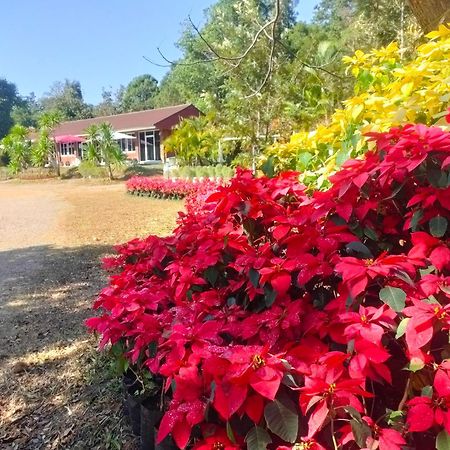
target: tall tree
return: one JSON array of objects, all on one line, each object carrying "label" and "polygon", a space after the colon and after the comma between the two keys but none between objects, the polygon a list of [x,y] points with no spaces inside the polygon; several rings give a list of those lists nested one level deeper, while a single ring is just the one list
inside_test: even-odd
[{"label": "tall tree", "polygon": [[37,101],[34,93],[30,93],[30,95],[23,97],[18,97],[16,103],[13,107],[11,114],[11,116],[15,124],[22,125],[26,127],[36,127],[38,123],[38,118],[41,111],[41,104]]},{"label": "tall tree", "polygon": [[17,100],[17,89],[14,83],[9,82],[5,79],[0,79],[0,139],[7,135],[14,122],[11,116],[12,109]]},{"label": "tall tree", "polygon": [[440,23],[450,22],[450,0],[409,0],[410,6],[420,25],[425,32],[428,32],[438,27]]},{"label": "tall tree", "polygon": [[94,106],[93,113],[95,117],[102,116],[107,116],[116,114],[120,112],[120,108],[117,96],[111,89],[107,89],[103,88],[102,91],[102,100],[98,105]]},{"label": "tall tree", "polygon": [[85,103],[83,97],[80,82],[66,79],[64,82],[58,82],[54,83],[49,92],[41,99],[43,110],[46,111],[58,111],[63,121],[64,120],[73,120],[93,117],[92,116],[92,106]]},{"label": "tall tree", "polygon": [[11,129],[10,133],[2,139],[1,144],[3,151],[7,152],[9,159],[9,167],[12,173],[16,174],[27,168],[30,162],[30,144],[28,136],[28,129],[20,125],[14,125]]},{"label": "tall tree", "polygon": [[88,127],[86,131],[87,135],[87,145],[86,156],[88,160],[98,164],[104,163],[108,171],[110,181],[114,178],[112,169],[114,165],[121,165],[124,161],[125,157],[114,137],[114,131],[110,123],[106,123],[94,124]]},{"label": "tall tree", "polygon": [[55,129],[62,120],[62,114],[57,110],[52,111],[47,111],[41,114],[39,118],[39,137],[33,148],[33,162],[37,165],[44,165],[49,159],[55,170],[58,177],[60,175],[60,155],[58,146],[55,139],[54,132]]},{"label": "tall tree", "polygon": [[155,104],[155,98],[159,91],[157,80],[152,76],[148,74],[144,74],[133,79],[126,87],[121,95],[120,102],[121,109],[125,112],[137,111],[154,108]]}]

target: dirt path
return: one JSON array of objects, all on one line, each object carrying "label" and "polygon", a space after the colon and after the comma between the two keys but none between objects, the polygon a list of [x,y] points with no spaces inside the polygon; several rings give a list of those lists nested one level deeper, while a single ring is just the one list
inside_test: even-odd
[{"label": "dirt path", "polygon": [[82,322],[93,313],[90,309],[94,297],[106,280],[99,264],[99,257],[112,251],[110,245],[150,233],[165,234],[172,229],[180,203],[145,199],[127,196],[121,184],[94,184],[77,181],[52,181],[35,183],[0,183],[0,448],[6,450],[21,449],[134,449],[134,442],[122,417],[118,396],[118,382],[107,368],[107,359],[95,353],[95,339],[87,334]]}]

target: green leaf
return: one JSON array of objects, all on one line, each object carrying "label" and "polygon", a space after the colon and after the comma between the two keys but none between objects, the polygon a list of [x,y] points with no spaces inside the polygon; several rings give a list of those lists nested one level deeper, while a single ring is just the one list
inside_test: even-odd
[{"label": "green leaf", "polygon": [[361,415],[354,407],[350,406],[346,406],[343,408],[354,420],[359,421],[361,421],[362,420]]},{"label": "green leaf", "polygon": [[260,274],[259,273],[256,269],[252,268],[249,271],[249,278],[254,287],[257,288],[259,287]]},{"label": "green leaf", "polygon": [[418,227],[419,223],[423,216],[423,212],[422,210],[418,210],[416,211],[415,211],[412,217],[410,225],[411,230],[414,232],[417,230],[417,225]]},{"label": "green leaf", "polygon": [[446,218],[438,215],[431,219],[429,222],[430,233],[436,238],[440,238],[444,236],[447,230],[448,222]]},{"label": "green leaf", "polygon": [[424,386],[421,391],[421,395],[427,397],[432,398],[433,394],[433,387],[430,385],[426,386]]},{"label": "green leaf", "polygon": [[405,334],[407,325],[410,319],[411,318],[406,318],[402,319],[397,328],[395,338],[398,339],[402,337]]},{"label": "green leaf", "polygon": [[264,414],[266,420],[267,426],[271,431],[282,439],[287,442],[293,443],[296,441],[298,433],[298,417],[296,413],[277,400],[275,400],[265,405]]},{"label": "green leaf", "polygon": [[270,178],[272,178],[275,176],[274,161],[274,157],[270,155],[261,167],[261,169],[266,176]]},{"label": "green leaf", "polygon": [[213,266],[209,266],[205,271],[204,275],[207,281],[214,287],[216,283],[218,278],[219,272],[217,268]]},{"label": "green leaf", "polygon": [[376,241],[378,240],[378,236],[376,232],[370,227],[365,227],[364,230],[364,234],[370,239],[374,241]]},{"label": "green leaf", "polygon": [[267,449],[267,447],[272,441],[267,431],[260,427],[256,426],[250,430],[245,437],[245,441],[247,444],[247,450],[263,450]]},{"label": "green leaf", "polygon": [[352,431],[355,441],[360,448],[366,447],[367,438],[372,435],[371,429],[368,425],[361,421],[351,420],[350,422]]},{"label": "green leaf", "polygon": [[436,450],[449,450],[450,448],[450,436],[447,432],[446,430],[442,430],[438,435],[436,439]]},{"label": "green leaf", "polygon": [[226,423],[226,430],[228,439],[234,444],[236,444],[236,440],[230,423],[228,420]]},{"label": "green leaf", "polygon": [[394,411],[390,411],[386,416],[386,420],[389,426],[390,424],[391,426],[397,424],[402,419],[404,414],[403,411],[393,410]]},{"label": "green leaf", "polygon": [[302,168],[306,168],[308,164],[311,160],[313,157],[313,155],[311,153],[307,152],[300,152],[298,156],[298,167],[304,169]]},{"label": "green leaf", "polygon": [[354,241],[346,245],[346,249],[349,254],[351,251],[356,253],[361,257],[365,259],[369,258],[373,258],[373,255],[367,246],[366,246],[362,243],[358,241]]},{"label": "green leaf", "polygon": [[276,291],[273,290],[269,288],[265,289],[264,288],[265,294],[264,299],[265,305],[268,309],[269,308],[271,307],[275,300],[277,295]]},{"label": "green leaf", "polygon": [[385,303],[390,306],[393,310],[397,312],[401,312],[405,307],[406,293],[402,289],[390,286],[387,286],[379,291],[379,298]]},{"label": "green leaf", "polygon": [[407,369],[412,372],[416,372],[422,369],[424,366],[425,365],[423,361],[418,358],[414,357],[413,357],[409,363]]}]

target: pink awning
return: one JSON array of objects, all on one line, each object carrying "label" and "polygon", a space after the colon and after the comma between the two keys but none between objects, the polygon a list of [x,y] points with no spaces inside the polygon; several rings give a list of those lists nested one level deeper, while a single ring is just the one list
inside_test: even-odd
[{"label": "pink awning", "polygon": [[81,137],[73,135],[59,135],[61,136],[56,136],[55,139],[56,143],[78,143],[85,142],[85,139]]}]

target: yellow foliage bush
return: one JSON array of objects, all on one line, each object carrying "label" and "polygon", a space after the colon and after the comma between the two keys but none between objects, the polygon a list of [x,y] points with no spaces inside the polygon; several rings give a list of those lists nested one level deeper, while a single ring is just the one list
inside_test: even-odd
[{"label": "yellow foliage bush", "polygon": [[320,187],[325,183],[328,175],[334,172],[348,158],[358,156],[367,150],[369,145],[364,134],[370,131],[386,131],[392,127],[407,123],[421,123],[447,126],[443,118],[449,105],[450,96],[450,24],[428,34],[426,43],[418,47],[415,59],[404,63],[401,58],[401,51],[396,43],[392,43],[386,47],[366,53],[359,50],[351,57],[344,57],[344,62],[348,65],[347,72],[356,77],[355,96],[345,101],[342,109],[336,110],[328,124],[321,124],[312,131],[302,131],[293,135],[287,144],[274,144],[265,151],[264,159],[270,158],[276,171],[294,169],[302,171],[304,182],[313,182]]}]

